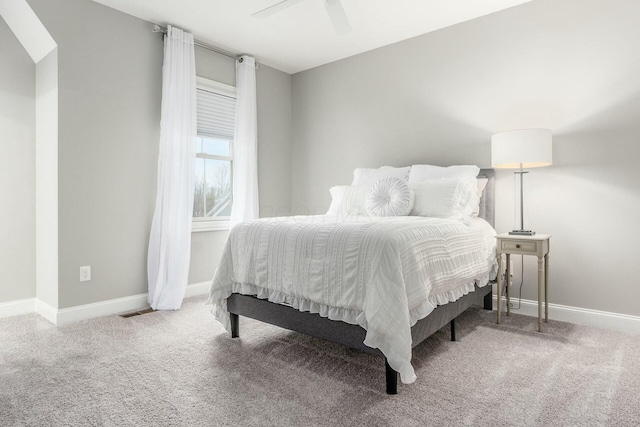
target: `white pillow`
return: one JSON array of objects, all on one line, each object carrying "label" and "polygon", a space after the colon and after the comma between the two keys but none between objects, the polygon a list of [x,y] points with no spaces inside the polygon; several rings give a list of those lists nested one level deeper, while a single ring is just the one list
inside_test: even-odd
[{"label": "white pillow", "polygon": [[367,216],[366,203],[367,193],[371,185],[360,185],[358,186],[335,186],[329,189],[332,198],[332,202],[326,215],[350,215]]},{"label": "white pillow", "polygon": [[412,211],[414,204],[414,194],[405,181],[397,178],[389,177],[380,180],[370,187],[367,194],[366,205],[367,213],[372,216],[386,217],[391,216],[406,216]]},{"label": "white pillow", "polygon": [[420,182],[431,179],[475,179],[479,173],[480,169],[478,166],[472,165],[456,165],[447,167],[443,167],[431,165],[412,165],[409,177],[409,184]]},{"label": "white pillow", "polygon": [[474,206],[474,210],[472,211],[471,216],[476,216],[476,218],[479,214],[480,205],[480,199],[482,196],[484,189],[488,183],[488,179],[486,178],[479,178],[476,180],[477,188],[476,193],[478,197],[478,204]]},{"label": "white pillow", "polygon": [[352,185],[370,185],[374,184],[383,178],[392,177],[407,181],[409,178],[411,167],[403,167],[399,168],[384,166],[378,169],[364,168],[356,168],[353,173],[354,177]]},{"label": "white pillow", "polygon": [[415,199],[414,208],[410,215],[419,216],[458,219],[463,219],[471,215],[475,207],[479,202],[477,194],[477,188],[475,180],[465,179],[435,179],[409,185],[415,194]]}]

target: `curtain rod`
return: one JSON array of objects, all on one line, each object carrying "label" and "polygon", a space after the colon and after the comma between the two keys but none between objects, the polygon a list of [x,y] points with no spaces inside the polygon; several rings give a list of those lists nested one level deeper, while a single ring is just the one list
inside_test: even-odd
[{"label": "curtain rod", "polygon": [[[198,46],[203,48],[214,52],[234,59],[238,59],[242,55],[238,55],[217,47],[198,41],[194,39],[194,45]],[[167,32],[167,28],[156,24],[155,23],[151,32],[157,33],[161,33],[166,34]]]}]

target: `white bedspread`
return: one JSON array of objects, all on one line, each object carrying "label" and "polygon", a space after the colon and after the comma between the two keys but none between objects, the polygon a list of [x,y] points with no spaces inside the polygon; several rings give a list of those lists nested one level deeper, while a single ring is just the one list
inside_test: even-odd
[{"label": "white bedspread", "polygon": [[483,286],[496,277],[495,246],[495,230],[485,221],[474,217],[468,224],[454,220],[418,217],[394,217],[382,218],[360,217],[302,216],[264,219],[240,224],[232,229],[221,260],[212,282],[209,303],[216,318],[229,330],[230,323],[225,300],[233,292],[252,295],[336,320],[361,325],[367,332],[364,344],[381,350],[392,368],[399,372],[403,383],[412,383],[416,378],[411,362],[411,326],[429,314],[436,306],[454,301],[473,290],[475,285]]}]

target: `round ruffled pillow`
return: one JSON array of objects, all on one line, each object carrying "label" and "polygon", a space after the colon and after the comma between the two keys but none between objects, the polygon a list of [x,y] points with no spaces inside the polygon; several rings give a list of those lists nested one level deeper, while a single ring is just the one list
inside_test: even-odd
[{"label": "round ruffled pillow", "polygon": [[404,216],[409,215],[414,206],[414,192],[411,190],[406,181],[392,177],[388,177],[381,179],[371,186],[367,193],[366,206],[367,213],[371,216]]}]

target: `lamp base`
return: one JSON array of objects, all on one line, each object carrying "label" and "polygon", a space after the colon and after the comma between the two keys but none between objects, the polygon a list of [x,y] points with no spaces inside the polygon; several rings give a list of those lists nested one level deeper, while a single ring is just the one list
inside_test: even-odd
[{"label": "lamp base", "polygon": [[509,235],[513,235],[532,236],[536,234],[536,232],[535,231],[527,230],[513,230],[508,233]]}]

